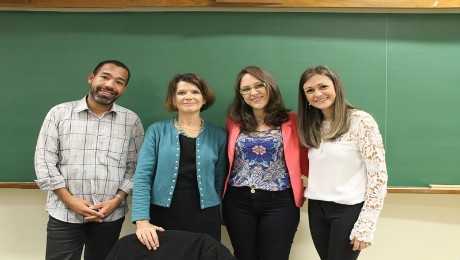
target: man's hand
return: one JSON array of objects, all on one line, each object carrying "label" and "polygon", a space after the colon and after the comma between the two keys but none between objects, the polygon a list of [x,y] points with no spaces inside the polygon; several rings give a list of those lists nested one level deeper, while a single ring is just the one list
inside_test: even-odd
[{"label": "man's hand", "polygon": [[[91,205],[89,208],[90,209],[103,215],[104,216],[100,219],[102,222],[102,218],[104,218],[110,215],[117,208],[122,204],[121,200],[117,198],[112,198],[114,199],[107,200],[95,205]],[[93,215],[89,216],[86,216],[84,220],[93,222],[91,221],[99,222],[97,216]]]},{"label": "man's hand", "polygon": [[92,209],[94,205],[88,201],[83,199],[74,197],[66,188],[61,188],[53,191],[65,205],[78,214],[84,217],[94,219],[90,221],[101,222],[104,217],[104,214]]}]

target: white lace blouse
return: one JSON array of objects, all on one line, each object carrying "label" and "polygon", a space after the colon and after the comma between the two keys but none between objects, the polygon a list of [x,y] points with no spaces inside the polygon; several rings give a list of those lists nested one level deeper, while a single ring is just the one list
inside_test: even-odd
[{"label": "white lace blouse", "polygon": [[[308,152],[309,162],[309,173],[308,186],[304,196],[310,199],[335,202],[340,204],[353,205],[364,201],[363,207],[350,235],[350,239],[355,237],[360,241],[373,242],[373,235],[375,231],[377,219],[382,209],[387,186],[387,173],[385,159],[385,153],[381,136],[377,124],[371,115],[363,111],[353,110],[351,114],[351,123],[349,131],[333,141],[322,141],[319,148],[309,148]],[[321,132],[326,132],[330,126],[330,122],[324,121]]]}]

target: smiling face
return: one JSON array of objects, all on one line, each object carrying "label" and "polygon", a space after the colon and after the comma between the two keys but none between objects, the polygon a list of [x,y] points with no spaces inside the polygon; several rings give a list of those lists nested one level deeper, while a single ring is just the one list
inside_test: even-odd
[{"label": "smiling face", "polygon": [[174,101],[176,107],[179,113],[199,113],[202,106],[206,103],[200,90],[197,86],[191,83],[183,81],[177,82],[177,87],[175,96]]},{"label": "smiling face", "polygon": [[305,94],[308,102],[312,106],[321,110],[326,120],[331,119],[334,111],[334,103],[336,98],[336,94],[335,87],[332,81],[329,77],[323,75],[317,74],[309,79],[304,83],[303,88]]},{"label": "smiling face", "polygon": [[110,63],[106,63],[98,71],[96,75],[92,72],[88,77],[88,82],[90,86],[90,93],[93,99],[98,103],[102,105],[110,105],[116,100],[121,97],[126,88],[127,84],[128,72],[123,68]]},{"label": "smiling face", "polygon": [[263,87],[259,87],[263,82],[259,79],[250,74],[245,74],[241,79],[239,86],[240,92],[245,89],[250,89],[250,92],[243,94],[241,94],[244,100],[247,105],[251,106],[254,111],[258,110],[262,111],[269,102],[269,94],[266,85]]}]

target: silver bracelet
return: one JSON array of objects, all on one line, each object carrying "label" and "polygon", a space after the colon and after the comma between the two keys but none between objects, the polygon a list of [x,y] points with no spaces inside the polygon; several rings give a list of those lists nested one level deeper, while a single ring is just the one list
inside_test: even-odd
[{"label": "silver bracelet", "polygon": [[121,200],[121,202],[122,202],[120,206],[123,206],[125,203],[125,198],[122,196],[118,194],[116,194],[113,196]]}]

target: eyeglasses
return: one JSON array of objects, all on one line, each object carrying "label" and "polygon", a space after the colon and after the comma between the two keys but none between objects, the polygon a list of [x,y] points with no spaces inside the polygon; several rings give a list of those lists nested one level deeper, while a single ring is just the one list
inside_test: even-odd
[{"label": "eyeglasses", "polygon": [[257,92],[259,92],[264,88],[267,86],[265,82],[262,82],[258,83],[252,87],[246,86],[239,90],[239,91],[241,95],[245,95],[249,94],[252,90],[253,89]]}]

